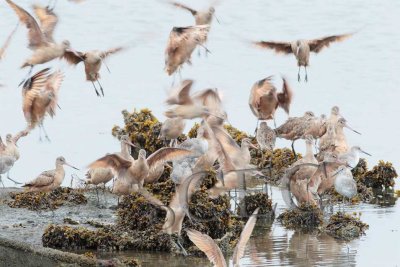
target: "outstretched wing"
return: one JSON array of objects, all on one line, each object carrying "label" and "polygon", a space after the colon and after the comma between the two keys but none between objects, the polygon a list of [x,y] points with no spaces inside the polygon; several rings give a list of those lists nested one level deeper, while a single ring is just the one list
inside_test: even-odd
[{"label": "outstretched wing", "polygon": [[277,53],[279,53],[288,54],[293,53],[291,45],[291,43],[287,42],[278,42],[264,41],[260,41],[258,42],[254,42],[255,45],[262,48],[272,49],[273,50]]},{"label": "outstretched wing", "polygon": [[171,4],[179,8],[185,9],[186,10],[190,12],[191,12],[191,13],[194,17],[197,13],[197,11],[182,4],[176,2],[172,2]]},{"label": "outstretched wing", "polygon": [[318,39],[310,40],[308,42],[310,49],[311,52],[315,52],[316,53],[320,52],[323,48],[328,47],[333,42],[339,42],[344,40],[348,38],[354,34],[344,34],[342,35],[338,35],[330,36]]},{"label": "outstretched wing", "polygon": [[284,109],[287,114],[289,114],[290,109],[290,105],[292,101],[293,96],[293,92],[286,80],[285,78],[282,78],[283,82],[283,85],[282,92],[277,94],[278,99],[278,103],[281,108]]},{"label": "outstretched wing", "polygon": [[147,162],[149,166],[149,168],[153,168],[158,164],[162,164],[165,162],[175,160],[189,155],[192,154],[192,151],[185,149],[179,148],[165,147],[158,150],[152,154],[147,158]]},{"label": "outstretched wing", "polygon": [[52,92],[52,97],[49,104],[47,111],[52,118],[55,114],[57,108],[58,98],[58,93],[61,86],[61,84],[64,78],[64,74],[59,70],[57,70],[57,71],[50,75],[46,84],[46,90],[48,90]]},{"label": "outstretched wing", "polygon": [[119,177],[121,175],[120,174],[124,172],[132,166],[132,162],[127,160],[126,160],[117,154],[107,154],[107,155],[97,160],[89,165],[88,168],[92,169],[93,168],[112,168],[114,172],[118,174]]},{"label": "outstretched wing", "polygon": [[257,216],[259,209],[260,208],[256,208],[253,213],[248,220],[246,224],[243,229],[238,242],[235,248],[233,255],[233,264],[235,267],[238,263],[239,265],[239,260],[243,257],[246,245],[250,237],[255,226],[257,220]]},{"label": "outstretched wing", "polygon": [[190,92],[193,82],[193,80],[184,80],[178,88],[174,90],[172,90],[167,100],[166,101],[167,104],[172,105],[176,104],[180,105],[187,104],[192,104],[192,100],[190,96]]},{"label": "outstretched wing", "polygon": [[33,5],[33,8],[36,15],[40,22],[42,31],[47,40],[51,42],[54,42],[53,37],[53,33],[56,26],[58,22],[58,16],[51,10],[47,7],[45,8],[41,6],[37,5]]},{"label": "outstretched wing", "polygon": [[198,231],[193,229],[190,229],[186,231],[189,238],[200,250],[204,252],[210,261],[212,263],[216,266],[220,267],[221,266],[227,266],[226,263],[225,259],[220,249],[213,239],[209,236]]},{"label": "outstretched wing", "polygon": [[5,52],[9,45],[13,36],[18,28],[19,24],[17,24],[17,25],[10,34],[6,40],[6,41],[2,47],[0,49],[0,59],[1,61],[4,57]]},{"label": "outstretched wing", "polygon": [[10,0],[6,0],[7,2],[14,10],[22,23],[24,23],[28,30],[29,48],[37,48],[44,45],[47,45],[46,39],[38,24],[34,18],[26,11],[22,8],[20,7]]},{"label": "outstretched wing", "polygon": [[111,55],[119,52],[124,50],[126,48],[119,46],[121,47],[118,47],[112,48],[102,52],[100,56],[103,59]]}]

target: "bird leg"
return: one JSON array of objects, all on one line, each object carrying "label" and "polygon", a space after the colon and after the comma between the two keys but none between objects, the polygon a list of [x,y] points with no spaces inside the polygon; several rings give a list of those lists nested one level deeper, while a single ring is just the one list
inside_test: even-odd
[{"label": "bird leg", "polygon": [[299,65],[298,74],[298,82],[302,81],[301,80],[300,75],[300,68],[301,68]]},{"label": "bird leg", "polygon": [[259,117],[257,120],[256,127],[254,133],[255,136],[257,133],[258,128],[259,124],[259,119],[260,121]]},{"label": "bird leg", "polygon": [[7,179],[12,180],[10,181],[14,182],[15,185],[22,184],[22,183],[16,181],[11,178],[10,179],[9,172],[7,172]]},{"label": "bird leg", "polygon": [[101,59],[102,62],[106,67],[109,73],[111,73],[111,72],[107,64],[106,63],[105,59]]},{"label": "bird leg", "polygon": [[100,96],[99,92],[98,92],[96,87],[93,81],[92,80],[92,84],[95,90],[97,96],[100,97]]},{"label": "bird leg", "polygon": [[211,51],[205,46],[199,43],[198,45],[204,48],[206,52],[206,56],[208,52],[209,53],[211,54]]},{"label": "bird leg", "polygon": [[97,199],[97,206],[100,206],[99,201],[98,189],[97,184],[95,187]]},{"label": "bird leg", "polygon": [[305,82],[308,82],[307,67],[305,65]]},{"label": "bird leg", "polygon": [[30,69],[26,76],[24,78],[18,85],[18,87],[19,87],[25,83],[27,80],[28,82],[28,77],[30,81],[30,78],[29,77],[32,72],[34,66],[32,65],[30,65]]},{"label": "bird leg", "polygon": [[41,122],[40,127],[42,128],[45,135],[45,137],[48,142],[51,142],[51,140],[50,140],[46,131],[44,127],[43,122]]},{"label": "bird leg", "polygon": [[292,142],[291,149],[292,147],[292,152],[294,156],[296,161],[297,161],[298,157],[297,159],[297,155],[294,148],[294,144],[295,140],[293,140]]},{"label": "bird leg", "polygon": [[100,87],[101,92],[103,97],[104,97],[104,93],[103,88],[98,79],[96,80],[98,84]]},{"label": "bird leg", "polygon": [[3,187],[4,189],[5,187],[5,186],[2,180],[1,174],[0,176],[0,181]]}]

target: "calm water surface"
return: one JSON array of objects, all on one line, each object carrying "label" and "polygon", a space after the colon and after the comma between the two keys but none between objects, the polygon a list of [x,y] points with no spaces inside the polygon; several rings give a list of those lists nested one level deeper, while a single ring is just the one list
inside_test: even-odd
[{"label": "calm water surface", "polygon": [[[195,90],[217,86],[224,95],[225,106],[232,124],[248,132],[254,131],[256,121],[248,107],[247,101],[250,88],[254,82],[272,74],[284,74],[289,80],[295,93],[291,114],[295,117],[310,109],[317,114],[329,113],[331,106],[338,105],[351,126],[361,132],[362,136],[348,133],[349,144],[359,145],[374,156],[368,159],[371,166],[381,159],[392,161],[399,168],[398,153],[400,129],[397,121],[400,77],[400,38],[398,33],[400,0],[376,1],[349,0],[331,1],[299,1],[225,0],[216,7],[220,24],[214,23],[210,34],[208,47],[213,53],[206,58],[193,57],[193,66],[184,67],[182,77],[196,79]],[[90,0],[78,5],[60,0],[56,9],[61,19],[55,34],[56,40],[69,39],[76,50],[104,49],[118,45],[132,45],[131,49],[107,60],[111,74],[104,68],[101,72],[106,98],[97,98],[90,83],[85,82],[83,66],[71,67],[62,62],[55,61],[51,65],[62,69],[67,76],[61,89],[60,104],[61,108],[54,120],[46,119],[45,125],[52,142],[38,143],[38,130],[20,141],[21,157],[12,170],[12,177],[23,182],[33,178],[42,171],[53,167],[55,158],[61,154],[73,164],[83,167],[100,156],[119,149],[118,142],[109,133],[114,124],[123,125],[120,110],[150,107],[156,116],[163,119],[165,93],[170,87],[172,79],[163,72],[165,44],[172,26],[186,26],[194,23],[190,14],[170,7],[165,1],[111,0],[96,1]],[[399,204],[384,208],[371,205],[356,206],[354,210],[363,212],[362,219],[371,225],[366,237],[346,244],[337,242],[325,236],[309,236],[288,231],[276,224],[269,228],[257,230],[261,233],[251,240],[243,265],[254,266],[286,264],[302,266],[323,265],[395,266],[400,259],[396,242],[399,238]],[[26,46],[26,31],[22,26],[18,31],[5,58],[0,64],[0,80],[6,86],[0,87],[0,134],[15,133],[25,127],[21,106],[21,92],[17,85],[26,72],[18,68],[30,53]],[[291,56],[280,56],[255,48],[248,44],[248,40],[290,40],[298,38],[312,38],[356,31],[356,35],[342,43],[333,44],[318,55],[312,55],[308,83],[298,83],[295,59]],[[0,41],[5,39],[18,20],[4,0],[0,5]],[[147,263],[158,262],[165,263],[166,256],[161,254],[139,254]],[[191,0],[184,2],[196,8],[206,7],[208,2]],[[282,123],[287,116],[279,110],[276,123]],[[29,8],[32,1],[16,1],[25,8]],[[178,265],[184,266],[186,261],[173,257],[169,262],[179,261]],[[68,170],[64,184],[68,184],[72,170]],[[289,142],[279,141],[277,146],[287,146]],[[277,192],[274,199],[283,208]],[[303,145],[298,143],[298,150],[303,151]],[[76,173],[83,177],[83,171]]]}]

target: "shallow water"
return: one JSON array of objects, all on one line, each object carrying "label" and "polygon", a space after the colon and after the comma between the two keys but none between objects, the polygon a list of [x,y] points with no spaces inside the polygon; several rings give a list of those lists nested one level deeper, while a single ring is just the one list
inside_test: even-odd
[{"label": "shallow water", "polygon": [[[183,77],[196,79],[195,90],[217,86],[224,95],[225,106],[232,124],[248,132],[253,132],[256,122],[248,107],[247,101],[250,88],[254,82],[272,74],[285,74],[296,93],[290,115],[297,116],[308,110],[328,114],[332,105],[338,105],[351,126],[361,132],[362,136],[348,132],[348,143],[359,146],[374,155],[368,159],[370,167],[380,159],[392,161],[399,169],[397,149],[400,145],[400,130],[397,121],[400,75],[400,38],[398,33],[400,2],[395,0],[375,1],[350,0],[346,1],[268,1],[256,0],[245,2],[237,0],[221,1],[216,8],[220,24],[214,22],[207,47],[213,52],[206,58],[193,57],[193,66],[186,66],[182,73]],[[88,0],[80,4],[73,4],[67,1],[58,1],[56,11],[60,16],[60,22],[55,34],[56,40],[69,39],[76,50],[104,49],[118,45],[132,45],[131,49],[107,60],[111,74],[104,68],[101,72],[106,98],[97,98],[90,83],[85,82],[83,66],[71,67],[62,62],[55,61],[51,65],[62,69],[67,76],[61,89],[60,102],[61,109],[53,120],[48,119],[44,122],[52,142],[39,143],[38,129],[20,141],[21,157],[11,172],[13,178],[22,182],[28,181],[44,170],[53,168],[55,158],[62,154],[70,163],[82,167],[104,154],[119,150],[118,142],[110,134],[112,126],[123,124],[120,110],[149,107],[159,119],[163,119],[165,93],[170,87],[172,79],[163,72],[165,44],[172,26],[184,26],[194,24],[190,14],[177,10],[160,0],[138,1]],[[261,231],[256,241],[251,241],[251,247],[257,247],[261,264],[248,258],[249,249],[242,264],[252,266],[283,264],[305,266],[312,264],[331,265],[333,260],[341,265],[375,266],[379,264],[392,266],[400,260],[395,242],[399,237],[399,203],[394,206],[382,208],[370,205],[355,206],[354,210],[363,212],[362,219],[371,225],[366,237],[349,243],[349,254],[346,245],[323,237],[318,238],[295,234],[274,223],[272,230]],[[4,86],[0,88],[0,134],[15,133],[25,127],[21,106],[21,93],[17,85],[27,72],[18,68],[30,53],[26,46],[26,29],[20,27],[4,59],[0,64],[0,80]],[[278,55],[255,48],[248,44],[248,40],[290,40],[298,38],[312,38],[356,31],[355,35],[342,43],[333,44],[318,55],[312,55],[308,83],[297,83],[297,69],[294,57]],[[18,20],[4,0],[0,5],[0,42],[5,39]],[[177,265],[185,266],[186,261],[157,254],[138,254],[149,264],[181,261]],[[184,1],[195,8],[206,7],[206,1]],[[281,124],[287,116],[279,110],[276,123]],[[29,9],[31,1],[20,0],[19,5]],[[64,185],[69,184],[72,170],[68,169]],[[287,146],[289,142],[279,141],[277,147]],[[282,203],[277,192],[273,202]],[[299,141],[298,150],[303,152],[303,145]],[[82,178],[84,171],[76,172]],[[13,185],[6,179],[6,185]],[[44,4],[48,1],[36,1]]]}]

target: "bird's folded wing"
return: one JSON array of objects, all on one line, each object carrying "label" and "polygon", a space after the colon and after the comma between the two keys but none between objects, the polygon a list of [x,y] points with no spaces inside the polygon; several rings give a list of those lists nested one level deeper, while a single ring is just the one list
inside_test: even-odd
[{"label": "bird's folded wing", "polygon": [[55,170],[51,170],[49,171],[45,171],[40,174],[37,178],[26,184],[24,185],[26,186],[30,186],[41,187],[49,185],[53,183],[55,178]]}]

